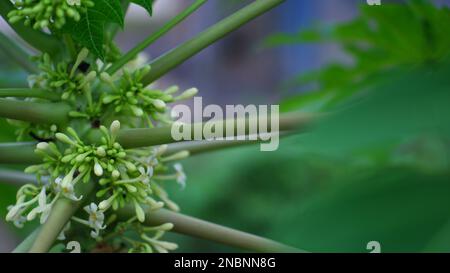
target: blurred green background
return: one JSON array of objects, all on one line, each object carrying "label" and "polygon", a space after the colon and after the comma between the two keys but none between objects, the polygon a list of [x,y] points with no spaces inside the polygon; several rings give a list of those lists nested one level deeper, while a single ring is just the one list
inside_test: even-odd
[{"label": "blurred green background", "polygon": [[[167,185],[172,196],[186,214],[272,239],[312,252],[370,252],[366,248],[368,241],[379,241],[382,252],[419,252],[450,251],[450,34],[450,10],[438,1],[385,1],[378,7],[367,6],[361,1],[341,1],[354,6],[354,13],[349,20],[331,24],[320,21],[301,28],[299,32],[276,26],[273,35],[254,41],[243,40],[246,43],[256,43],[258,48],[245,53],[246,58],[271,56],[279,61],[266,69],[266,73],[275,73],[276,67],[290,68],[290,76],[280,75],[275,98],[269,94],[267,102],[281,101],[282,110],[326,113],[326,117],[304,133],[283,138],[277,152],[259,152],[259,146],[240,147],[191,157],[183,163],[188,177],[187,187],[182,191],[177,185]],[[304,72],[302,67],[293,67],[283,63],[285,50],[330,44],[339,49],[331,52],[340,58],[332,58]],[[219,252],[236,250],[193,238],[172,234],[167,238],[178,243],[180,252]],[[15,186],[0,184],[0,216],[4,218],[6,207],[14,202]],[[24,77],[2,57],[1,86],[7,85],[12,77]],[[8,225],[1,238],[5,242],[9,239],[11,245],[31,229],[31,224],[20,232]],[[14,141],[13,128],[0,120],[0,141]],[[248,65],[245,76],[254,81],[265,81],[251,71],[252,65]],[[288,0],[285,8],[300,8],[302,1]],[[245,101],[261,101],[257,94],[250,95],[239,96]],[[283,15],[282,9],[269,14],[269,20]],[[223,102],[222,95],[208,97],[211,102]],[[245,30],[249,32],[266,21],[257,21]],[[221,54],[221,49],[215,49],[206,54]],[[208,86],[213,79],[203,79],[203,85]],[[175,74],[173,78],[183,80],[183,76]],[[220,75],[221,80],[227,79],[226,73]],[[206,55],[193,60],[200,62]],[[223,66],[234,69],[228,62]]]}]

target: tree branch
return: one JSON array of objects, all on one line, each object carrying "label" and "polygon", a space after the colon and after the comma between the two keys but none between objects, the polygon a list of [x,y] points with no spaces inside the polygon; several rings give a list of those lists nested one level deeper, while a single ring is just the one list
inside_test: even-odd
[{"label": "tree branch", "polygon": [[[172,138],[172,126],[144,129],[133,129],[121,131],[119,135],[118,140],[124,147],[129,148],[143,147],[177,142]],[[315,116],[310,114],[296,113],[291,114],[285,114],[279,117],[279,131],[287,131],[301,129],[310,124]],[[249,132],[249,126],[252,122],[259,122],[256,120],[251,119],[239,120],[232,120],[226,120],[211,122],[215,128],[219,127],[226,128],[233,128],[233,134],[228,134],[227,130],[223,129],[223,137],[229,137],[238,136],[240,131]],[[196,123],[192,124],[184,124],[182,130],[190,132],[191,140],[195,139],[194,134],[195,129],[203,130],[206,123]],[[267,131],[271,133],[270,120],[268,117],[268,127]],[[203,133],[202,136],[204,140]]]},{"label": "tree branch", "polygon": [[55,124],[65,124],[68,120],[68,112],[70,111],[70,107],[66,104],[62,103],[45,103],[25,101],[15,100],[6,99],[0,98],[0,117],[26,121],[34,123]]},{"label": "tree branch", "polygon": [[153,82],[205,48],[253,19],[270,10],[286,0],[257,0],[228,17],[201,33],[197,36],[186,42],[150,63],[152,69],[144,78],[142,82],[147,85]]},{"label": "tree branch", "polygon": [[13,251],[13,253],[27,253],[36,239],[40,231],[40,227],[39,227],[36,229],[23,240]]},{"label": "tree branch", "polygon": [[[259,139],[255,140],[210,140],[192,141],[169,144],[166,154],[174,154],[181,151],[189,151],[189,155],[195,155],[204,153],[209,152],[217,151],[225,149],[229,149],[237,147],[254,145],[259,144],[264,141]],[[281,132],[279,137],[283,137],[289,135],[288,133]]]},{"label": "tree branch", "polygon": [[23,68],[28,72],[33,74],[38,72],[37,68],[34,63],[31,63],[29,54],[23,49],[15,42],[7,36],[1,32],[0,33],[0,49],[4,52],[6,56],[10,57],[12,59]]},{"label": "tree branch", "polygon": [[4,169],[0,169],[0,181],[15,185],[20,185],[32,183],[32,184],[36,183],[36,177],[33,175],[29,175],[22,172],[12,170]]},{"label": "tree branch", "polygon": [[18,98],[21,97],[26,98],[28,97],[46,99],[56,101],[60,99],[60,97],[58,94],[54,93],[41,89],[19,88],[8,88],[4,89],[0,89],[0,97],[14,97]]},{"label": "tree branch", "polygon": [[[173,223],[174,225],[173,231],[182,234],[199,238],[234,247],[251,251],[264,252],[306,252],[265,238],[254,235],[222,226],[202,220],[164,209],[160,209],[156,211],[147,211],[146,221],[145,224],[155,226],[167,223]],[[118,211],[119,218],[128,219],[136,214],[133,207],[128,206],[123,209]]]},{"label": "tree branch", "polygon": [[33,164],[38,163],[43,161],[39,156],[34,153],[34,150],[36,146],[36,143],[28,142],[24,143],[0,143],[0,164]]},{"label": "tree branch", "polygon": [[156,32],[151,35],[144,40],[124,55],[111,66],[107,70],[108,74],[113,74],[116,72],[127,63],[137,56],[138,54],[158,39],[168,32],[185,19],[194,12],[201,6],[209,0],[198,0],[190,6],[172,19]]}]

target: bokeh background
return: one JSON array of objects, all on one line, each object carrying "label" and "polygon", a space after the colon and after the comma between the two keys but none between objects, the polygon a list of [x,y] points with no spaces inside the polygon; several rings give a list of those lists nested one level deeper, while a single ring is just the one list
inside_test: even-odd
[{"label": "bokeh background", "polygon": [[[286,137],[277,152],[260,152],[258,146],[242,147],[195,156],[183,162],[188,178],[187,187],[182,190],[176,185],[168,185],[173,198],[180,205],[183,213],[220,224],[266,237],[313,252],[367,252],[368,241],[380,241],[382,251],[397,252],[450,251],[450,227],[449,94],[450,86],[445,58],[450,50],[448,40],[434,40],[442,55],[417,59],[414,50],[396,58],[386,48],[371,62],[377,71],[369,69],[315,76],[315,82],[302,83],[301,76],[317,70],[326,70],[332,62],[349,63],[353,61],[346,52],[343,42],[311,43],[304,39],[294,39],[299,31],[324,27],[328,30],[358,17],[366,3],[361,0],[318,0],[310,1],[288,0],[284,4],[213,45],[162,78],[157,84],[164,86],[176,84],[183,88],[198,87],[204,103],[225,104],[281,104],[284,110],[323,111],[338,113],[302,135]],[[179,26],[146,50],[147,58],[152,59],[188,39],[250,1],[212,0]],[[117,35],[117,42],[123,50],[129,49],[189,4],[188,0],[158,0],[155,5],[153,17],[149,18],[144,10],[132,5],[127,18],[126,28]],[[339,100],[335,107],[317,107],[326,97],[308,99],[298,95],[306,94],[311,84],[322,86],[334,95],[354,87],[353,77],[371,75],[388,68],[383,61],[390,59],[389,69],[398,64],[401,71],[383,74],[383,81],[365,81],[361,89],[378,91],[373,97],[354,91],[358,100]],[[15,185],[0,184],[0,252],[12,250],[25,234],[34,228],[31,224],[19,231],[3,221],[7,205],[14,203]],[[219,252],[236,250],[193,238],[172,234],[168,238],[178,243],[180,252]],[[0,87],[26,85],[26,75],[0,52]],[[387,38],[387,48],[405,43],[407,48],[415,48],[408,36],[418,31],[412,23],[408,33],[400,27],[410,19],[394,16],[399,23],[389,26],[405,37]],[[13,129],[0,120],[0,141],[14,141]],[[436,30],[450,28],[450,15],[435,25]],[[6,24],[0,20],[1,31],[12,35]],[[438,7],[445,6],[447,1],[430,1]],[[385,0],[380,10],[387,4],[409,2]],[[419,12],[415,21],[424,21]],[[23,166],[12,166],[20,170]]]}]

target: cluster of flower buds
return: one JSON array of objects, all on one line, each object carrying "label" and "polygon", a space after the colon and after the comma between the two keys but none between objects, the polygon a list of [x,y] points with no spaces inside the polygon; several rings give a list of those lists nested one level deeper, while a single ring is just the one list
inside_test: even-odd
[{"label": "cluster of flower buds", "polygon": [[114,77],[105,72],[100,74],[100,79],[110,87],[111,92],[106,93],[102,96],[101,101],[106,108],[110,108],[116,113],[131,115],[140,118],[145,122],[147,122],[150,127],[154,126],[151,120],[163,122],[171,122],[165,115],[168,109],[167,104],[183,100],[190,99],[199,92],[196,88],[189,89],[177,96],[173,95],[180,89],[175,85],[165,90],[161,90],[145,86],[141,82],[143,78],[151,69],[149,65],[143,67],[132,72],[127,69],[123,69],[123,73],[117,81]]},{"label": "cluster of flower buds", "polygon": [[89,55],[89,51],[85,48],[83,48],[78,55],[74,64],[72,65],[64,61],[54,64],[47,53],[43,54],[39,61],[38,67],[41,72],[39,75],[31,75],[28,79],[30,87],[35,88],[40,88],[53,91],[61,94],[61,100],[75,100],[78,95],[87,93],[91,91],[90,89],[92,82],[96,79],[97,73],[91,66],[85,72],[80,66]]},{"label": "cluster of flower buds", "polygon": [[[99,208],[105,211],[111,208],[115,210],[129,204],[134,204],[136,216],[140,222],[144,222],[145,216],[143,205],[155,210],[165,206],[173,210],[179,210],[178,206],[169,198],[167,192],[158,184],[163,180],[175,180],[184,185],[186,178],[180,163],[174,165],[175,173],[171,174],[166,174],[171,171],[165,164],[169,162],[186,158],[190,154],[186,151],[182,151],[172,155],[163,156],[167,149],[167,145],[162,145],[150,151],[143,149],[127,150],[127,159],[134,164],[129,164],[119,167],[117,175],[102,177],[98,182],[103,188],[97,192],[97,198],[109,197],[99,203]],[[152,197],[155,197],[162,201],[157,201]]]},{"label": "cluster of flower buds", "polygon": [[15,23],[23,20],[25,25],[30,26],[36,29],[43,29],[47,27],[54,27],[58,29],[62,28],[66,23],[68,19],[79,21],[81,17],[81,13],[85,12],[87,8],[94,6],[94,1],[90,0],[16,0],[14,3],[16,9],[10,12],[8,16],[10,22]]},{"label": "cluster of flower buds", "polygon": [[89,182],[92,178],[97,177],[98,181],[96,196],[100,201],[98,205],[92,204],[85,209],[89,214],[92,221],[78,220],[93,229],[92,236],[97,237],[103,226],[104,213],[110,209],[116,210],[130,204],[134,205],[136,217],[140,222],[144,222],[145,218],[144,206],[154,210],[166,206],[173,210],[178,210],[178,206],[168,198],[168,194],[158,183],[165,180],[175,180],[184,186],[186,178],[180,163],[173,164],[174,172],[165,164],[188,157],[190,155],[186,150],[165,156],[167,145],[160,146],[153,149],[140,149],[124,150],[116,140],[120,129],[120,121],[113,121],[109,130],[105,126],[100,126],[101,138],[101,144],[85,144],[71,127],[67,128],[67,134],[57,133],[55,135],[59,145],[66,147],[63,152],[54,142],[42,142],[37,145],[36,153],[42,156],[43,164],[29,166],[24,172],[35,173],[41,182],[41,177],[49,177],[51,188],[55,194],[76,201],[82,200],[83,196],[76,196],[75,185],[81,181],[85,183]]}]

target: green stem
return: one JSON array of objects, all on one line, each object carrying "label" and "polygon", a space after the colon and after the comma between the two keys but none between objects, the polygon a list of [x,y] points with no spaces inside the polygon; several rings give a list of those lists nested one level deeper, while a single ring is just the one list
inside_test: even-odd
[{"label": "green stem", "polygon": [[[58,236],[72,216],[78,209],[81,206],[82,202],[77,202],[64,198],[59,198],[53,206],[52,210],[47,220],[40,230],[29,251],[31,253],[41,253],[48,252],[53,245]],[[81,183],[76,187],[76,191],[78,196],[82,195],[84,196],[83,200],[89,199],[86,197],[91,193],[93,189],[94,183]]]},{"label": "green stem", "polygon": [[71,107],[66,104],[62,103],[47,103],[13,100],[0,98],[0,117],[31,122],[33,123],[56,124],[63,124],[67,122],[68,118],[68,113]]},{"label": "green stem", "polygon": [[[264,141],[259,139],[257,140],[206,140],[185,142],[169,144],[166,154],[174,154],[183,151],[189,151],[189,154],[192,155],[202,154],[207,152],[211,152],[238,147],[259,144]],[[280,137],[286,136],[290,134],[280,132]]]},{"label": "green stem", "polygon": [[[18,23],[10,25],[15,31],[19,36],[32,46],[40,51],[49,53],[52,55],[56,55],[60,54],[63,48],[62,44],[57,38],[45,33],[41,31],[38,31],[24,25],[23,22],[18,22]],[[8,0],[0,0],[0,15],[9,23],[7,14],[11,11],[15,9],[14,5]]]},{"label": "green stem", "polygon": [[28,72],[33,74],[38,72],[38,70],[34,63],[31,62],[29,54],[15,42],[7,36],[0,31],[0,48],[4,53],[9,58],[13,60]]},{"label": "green stem", "polygon": [[25,97],[23,98],[30,97],[46,99],[54,101],[60,100],[60,96],[58,94],[52,93],[42,89],[19,88],[18,88],[9,88],[5,89],[0,89],[0,97]]},{"label": "green stem", "polygon": [[40,231],[40,227],[39,227],[36,229],[21,242],[13,251],[13,253],[27,253],[36,239]]},{"label": "green stem", "polygon": [[[178,233],[203,239],[226,245],[237,248],[244,249],[249,251],[264,252],[306,252],[265,238],[264,238],[251,234],[222,226],[202,220],[164,209],[161,209],[157,211],[147,211],[145,224],[155,226],[166,223],[170,223],[174,224],[173,231]],[[128,219],[134,216],[135,212],[133,207],[128,206],[119,211],[119,218]]]},{"label": "green stem", "polygon": [[36,177],[33,175],[29,175],[22,172],[4,169],[0,169],[0,181],[15,185],[33,184],[36,183]]},{"label": "green stem", "polygon": [[[143,129],[130,129],[121,131],[118,137],[118,141],[126,148],[132,148],[143,147],[178,142],[172,138],[172,126],[167,126],[165,127]],[[280,115],[279,124],[279,131],[288,131],[300,129],[310,124],[315,117],[309,114],[297,113]],[[249,125],[258,120],[248,119],[244,120],[226,120],[211,122],[210,125],[215,124],[211,127],[219,128],[218,127],[224,128],[222,137],[228,137],[239,136],[238,132],[242,131],[246,134],[249,130]],[[199,139],[195,139],[194,131],[198,130],[202,132],[206,123],[196,123],[192,124],[184,124],[182,130],[190,133],[191,140],[201,140]],[[225,128],[229,128],[234,127],[230,135]],[[270,123],[268,121],[268,132],[271,133]],[[204,139],[203,133],[201,136]]]},{"label": "green stem", "polygon": [[111,66],[107,69],[107,73],[111,74],[111,75],[118,71],[123,66],[134,58],[142,51],[177,25],[198,9],[201,6],[209,0],[198,0],[190,6],[172,19],[168,22],[159,30],[148,37],[128,52],[124,55]]},{"label": "green stem", "polygon": [[[171,126],[157,128],[124,130],[120,133],[118,141],[126,148],[130,148],[143,147],[177,142],[171,137]],[[35,164],[41,162],[39,157],[34,152],[36,143],[5,143],[0,145],[0,164]],[[247,140],[235,140],[231,142],[226,140],[211,141],[201,142],[203,143],[186,141],[186,146],[179,146],[178,144],[173,148],[169,148],[170,152],[174,152],[186,149],[192,152],[193,154],[248,144],[253,144],[257,141]],[[280,129],[282,136],[300,129],[304,129],[311,125],[317,118],[317,116],[297,113],[287,114],[280,117]],[[89,137],[92,142],[97,142],[100,137],[99,130],[94,130]],[[225,124],[230,122],[224,121],[219,121],[215,124]],[[196,126],[195,124],[186,126],[192,127]],[[202,123],[200,126],[204,126]]]},{"label": "green stem", "polygon": [[229,33],[235,30],[253,19],[270,10],[286,0],[257,0],[216,24],[192,39],[186,42],[169,52],[153,61],[151,64],[152,69],[144,78],[142,82],[147,85],[153,82],[188,59],[196,54],[211,44],[222,38]]},{"label": "green stem", "polygon": [[0,164],[36,164],[42,162],[42,159],[33,152],[36,146],[36,143],[0,143]]}]

